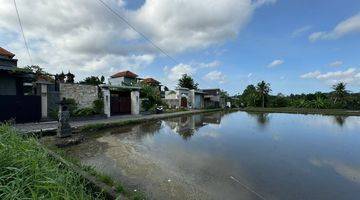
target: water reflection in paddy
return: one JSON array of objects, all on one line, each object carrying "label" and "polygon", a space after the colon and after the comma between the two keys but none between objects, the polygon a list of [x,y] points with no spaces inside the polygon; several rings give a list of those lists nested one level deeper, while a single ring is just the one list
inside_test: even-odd
[{"label": "water reflection in paddy", "polygon": [[67,149],[70,154],[80,158],[84,164],[95,166],[99,170],[126,183],[129,187],[144,190],[152,199],[312,199],[360,199],[360,117],[342,117],[311,115],[251,113],[240,112],[224,114],[220,113],[187,116],[109,130],[99,133],[99,137],[90,139],[79,145]]}]

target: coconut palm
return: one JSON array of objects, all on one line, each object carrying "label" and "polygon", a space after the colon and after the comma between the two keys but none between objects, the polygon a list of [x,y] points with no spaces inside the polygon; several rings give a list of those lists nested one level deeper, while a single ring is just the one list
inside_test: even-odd
[{"label": "coconut palm", "polygon": [[348,93],[348,91],[346,89],[346,84],[342,82],[339,83],[332,86],[334,87],[332,87],[334,91],[333,93],[334,95],[334,104],[336,104],[338,102],[342,103],[343,102],[345,97]]},{"label": "coconut palm", "polygon": [[270,88],[270,84],[265,82],[266,81],[260,81],[262,82],[258,83],[256,89],[258,93],[262,99],[262,106],[264,109],[265,105],[265,99],[269,94],[271,90]]}]

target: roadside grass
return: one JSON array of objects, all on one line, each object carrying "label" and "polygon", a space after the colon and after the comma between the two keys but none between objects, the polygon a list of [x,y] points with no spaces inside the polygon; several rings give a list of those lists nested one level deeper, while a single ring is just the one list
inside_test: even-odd
[{"label": "roadside grass", "polygon": [[69,199],[73,200],[92,199],[104,199],[103,194],[92,190],[90,185],[79,174],[64,167],[61,162],[51,158],[44,149],[40,147],[34,137],[23,137],[15,130],[10,126],[2,123],[0,126],[0,199]]}]

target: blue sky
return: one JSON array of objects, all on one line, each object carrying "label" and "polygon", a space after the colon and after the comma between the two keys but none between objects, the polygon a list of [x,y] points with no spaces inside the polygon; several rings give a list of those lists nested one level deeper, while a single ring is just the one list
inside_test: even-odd
[{"label": "blue sky", "polygon": [[[242,8],[231,8],[217,2],[214,8],[209,8],[202,2],[188,1],[173,0],[148,1],[142,0],[106,1],[125,16],[139,29],[179,62],[175,63],[155,50],[134,32],[119,22],[99,5],[93,4],[83,11],[95,9],[92,20],[99,20],[99,22],[88,22],[85,17],[79,24],[89,24],[80,30],[70,27],[79,37],[71,36],[65,31],[52,32],[49,28],[63,30],[62,26],[67,26],[69,22],[61,15],[54,14],[61,20],[46,26],[49,21],[42,22],[45,27],[41,28],[27,19],[23,21],[25,31],[28,35],[33,59],[52,72],[73,70],[79,79],[89,75],[110,75],[118,70],[127,69],[132,70],[144,77],[151,76],[171,87],[175,86],[176,78],[183,72],[189,72],[203,88],[221,87],[233,94],[240,92],[248,85],[264,80],[270,83],[274,94],[281,92],[287,94],[330,90],[332,84],[341,81],[348,83],[349,90],[360,93],[360,0],[335,0],[331,1],[321,0],[263,0],[248,2],[251,0],[227,0],[223,2],[235,5]],[[7,48],[18,55],[22,65],[29,63],[16,24],[5,23],[2,19],[14,19],[13,13],[9,13],[0,19],[0,46]],[[40,13],[43,6],[40,1],[34,5],[19,5],[20,15],[27,16],[28,7],[38,8]],[[40,38],[36,35],[41,30],[54,37]],[[62,57],[69,58],[70,52],[79,52],[76,57],[63,61]],[[42,58],[37,55],[51,51],[48,58]],[[2,4],[0,11],[12,4]],[[79,61],[81,57],[90,62]],[[115,25],[121,28],[112,30]],[[206,31],[198,29],[201,25]],[[215,16],[210,16],[213,9]],[[96,51],[91,49],[94,44]],[[47,61],[51,59],[58,62]],[[111,26],[105,26],[108,22]],[[103,50],[104,46],[109,49]],[[62,38],[61,42],[56,40]],[[117,34],[121,34],[121,39]]]}]

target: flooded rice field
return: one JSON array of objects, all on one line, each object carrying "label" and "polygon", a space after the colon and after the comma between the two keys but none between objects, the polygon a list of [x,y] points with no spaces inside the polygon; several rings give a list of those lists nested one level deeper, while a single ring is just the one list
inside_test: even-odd
[{"label": "flooded rice field", "polygon": [[144,191],[150,199],[341,199],[360,199],[360,117],[343,117],[312,115],[252,113],[241,112],[229,113],[217,112],[219,113],[193,115],[117,128],[96,133],[96,137],[87,138],[85,142],[65,149],[68,154],[81,160],[83,164],[93,166],[98,170],[126,184],[129,188]]}]

